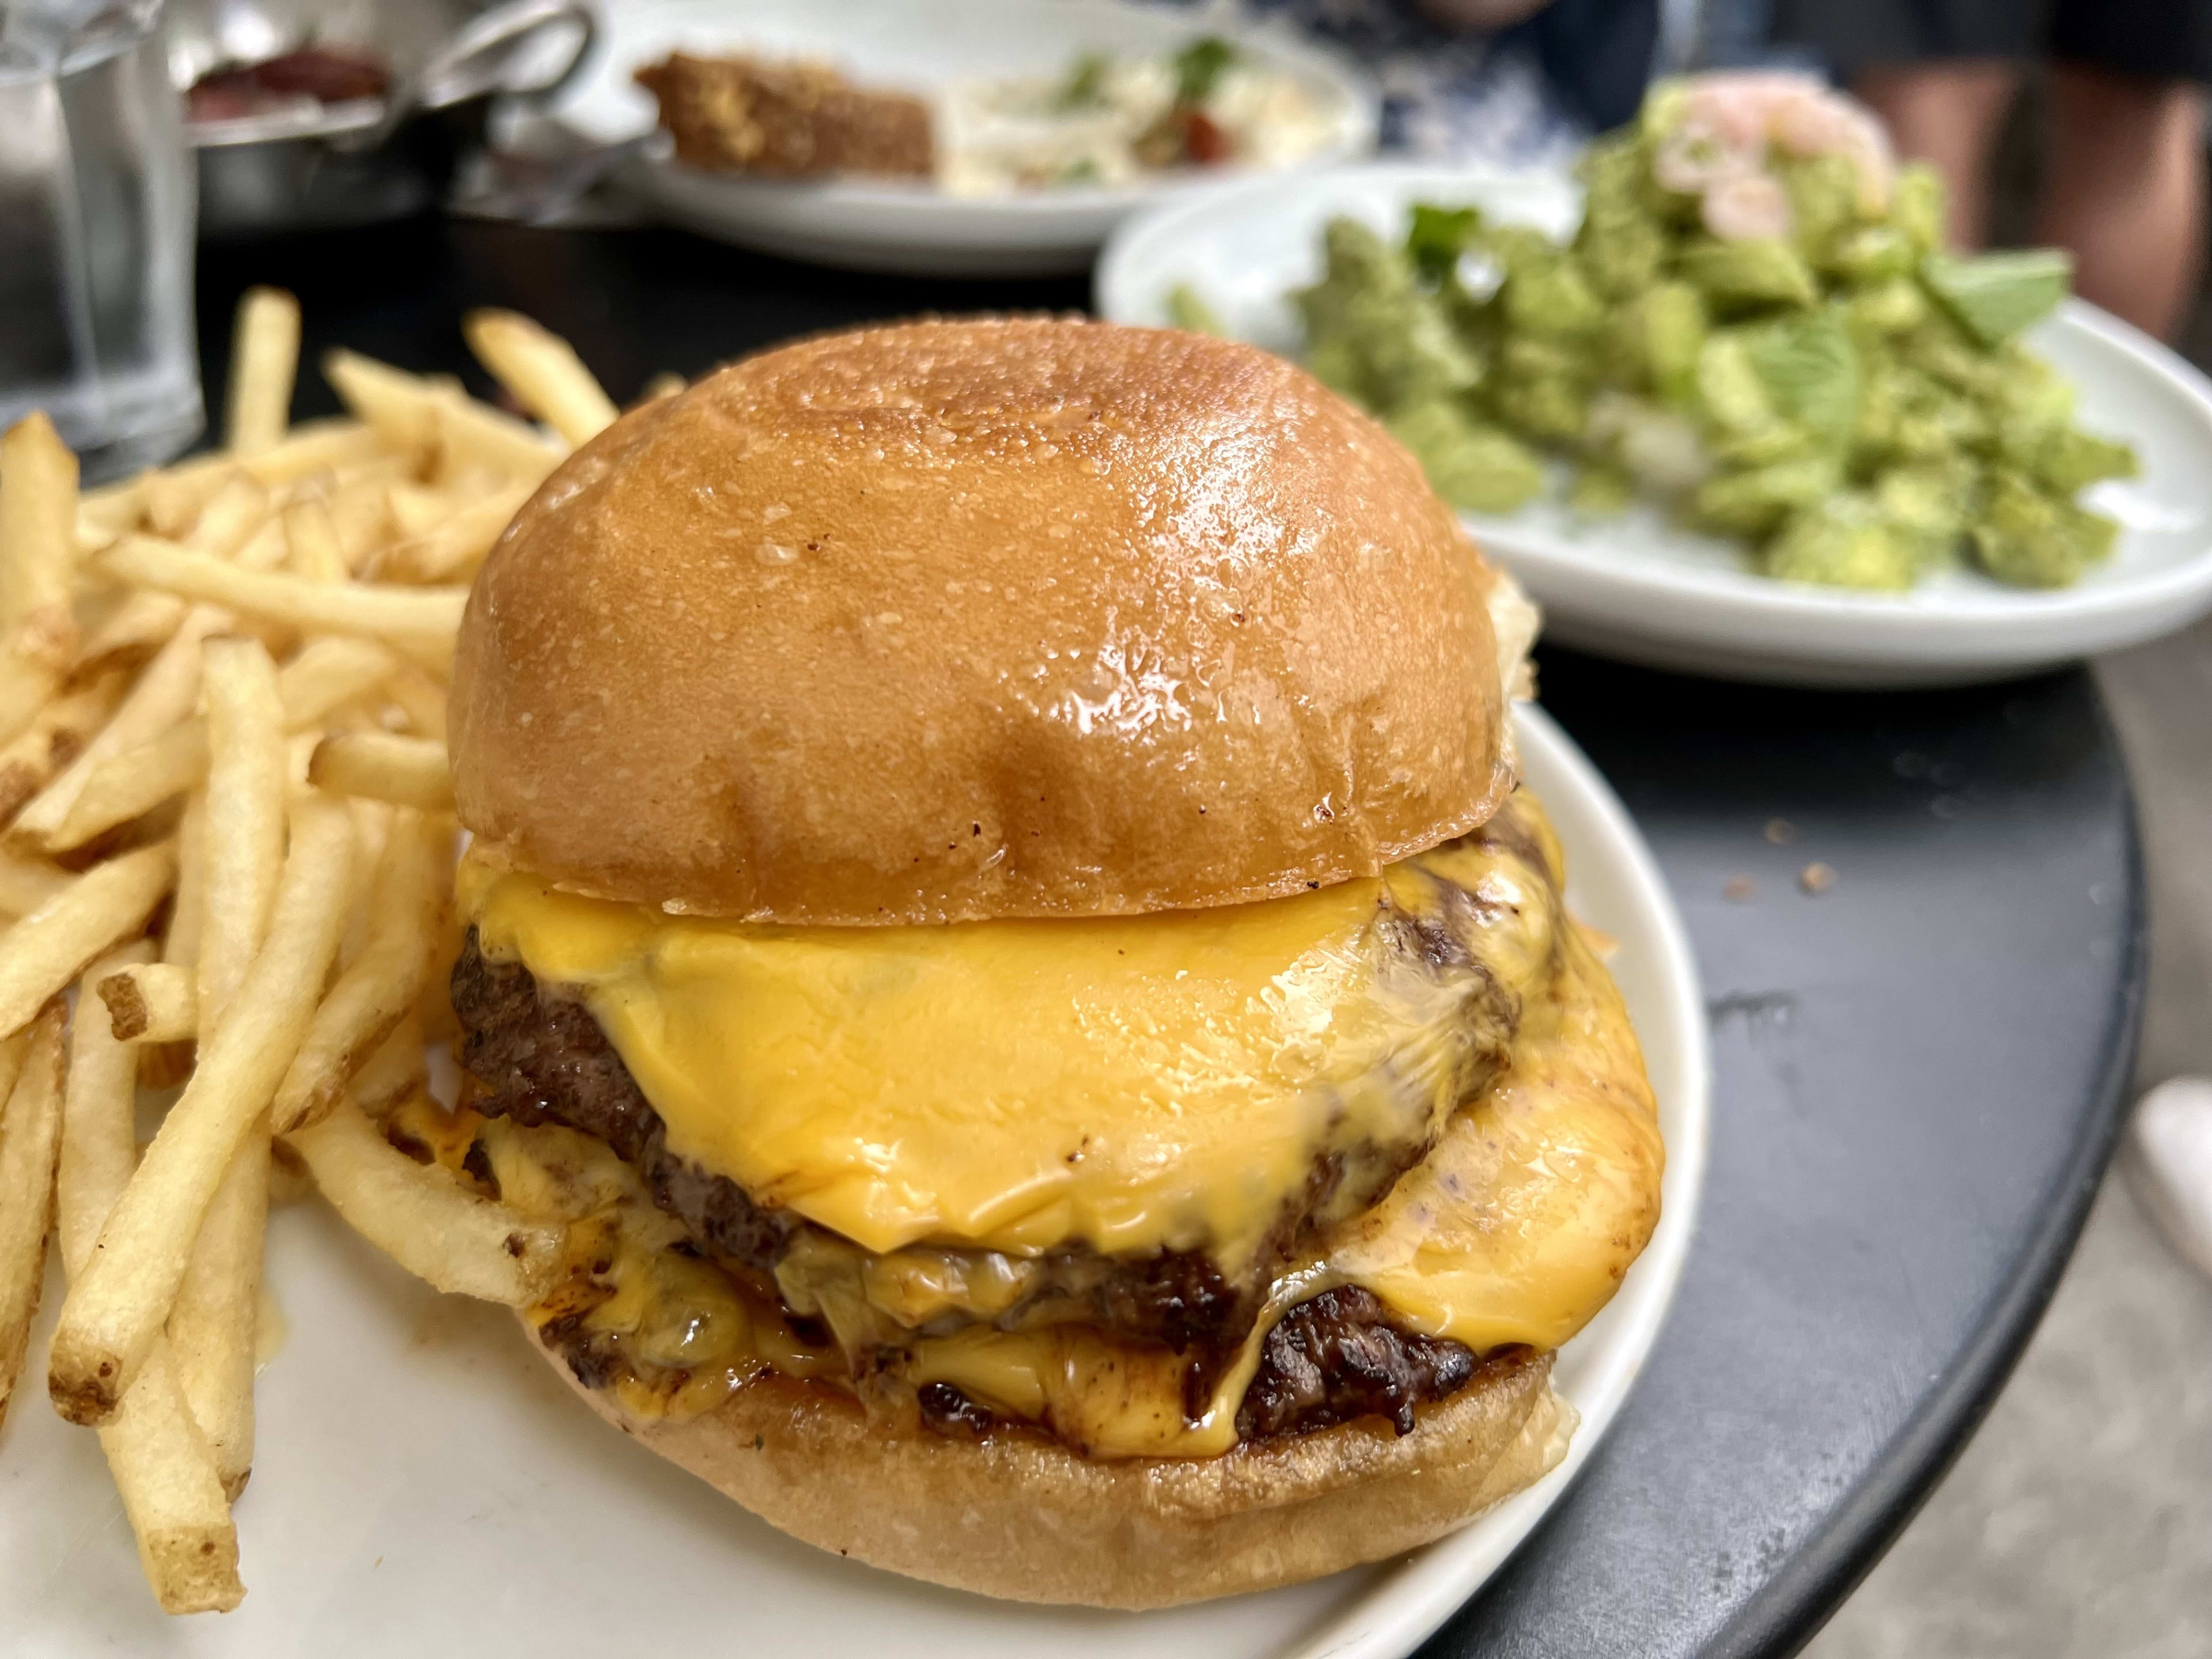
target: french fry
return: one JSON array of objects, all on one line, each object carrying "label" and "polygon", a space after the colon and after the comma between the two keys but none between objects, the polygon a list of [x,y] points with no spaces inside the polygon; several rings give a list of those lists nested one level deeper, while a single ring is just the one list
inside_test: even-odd
[{"label": "french fry", "polygon": [[0,624],[9,648],[28,661],[57,672],[68,663],[77,644],[71,590],[75,568],[78,471],[76,459],[43,413],[33,413],[0,434]]},{"label": "french fry", "polygon": [[315,750],[307,772],[310,784],[337,794],[364,797],[433,811],[451,807],[453,799],[450,769],[444,744],[428,739],[377,731],[337,734],[323,738]]},{"label": "french fry", "polygon": [[370,639],[331,636],[311,641],[278,672],[277,683],[287,731],[296,732],[316,726],[344,704],[373,690],[407,668],[392,653]]},{"label": "french fry", "polygon": [[558,1269],[566,1230],[466,1189],[441,1167],[418,1164],[392,1146],[351,1100],[343,1098],[327,1116],[288,1138],[313,1173],[318,1187],[347,1222],[412,1273],[441,1290],[514,1306],[526,1306],[543,1294]]},{"label": "french fry", "polygon": [[351,572],[362,573],[369,570],[380,551],[390,543],[394,532],[385,486],[366,480],[352,484],[341,484],[330,495],[329,506],[333,527],[338,538],[341,554]]},{"label": "french fry", "polygon": [[[210,1036],[221,1030],[267,931],[283,860],[288,767],[277,673],[265,650],[256,641],[225,638],[209,642],[204,672],[210,759],[205,798],[205,884],[197,981],[196,1021]],[[244,1136],[202,1219],[166,1326],[179,1385],[207,1440],[226,1492],[235,1499],[250,1474],[253,1439],[253,1351],[267,1208],[270,1139],[264,1116]]]},{"label": "french fry", "polygon": [[108,722],[89,741],[80,754],[17,815],[9,834],[17,843],[44,848],[60,829],[93,775],[112,757],[145,743],[188,717],[198,696],[204,641],[226,624],[221,611],[200,606],[188,615],[132,686]]},{"label": "french fry", "polygon": [[33,413],[0,434],[0,742],[10,741],[34,720],[76,647],[76,628],[70,592],[76,554],[77,471],[76,460],[43,413]]},{"label": "french fry", "polygon": [[328,500],[319,495],[295,501],[285,508],[283,520],[290,571],[306,579],[328,582],[349,580],[351,572]]},{"label": "french fry", "polygon": [[205,867],[197,988],[199,1026],[210,1035],[217,1030],[264,942],[283,861],[287,772],[283,713],[275,668],[264,649],[256,641],[225,638],[208,642],[204,673],[210,760],[206,794]]},{"label": "french fry", "polygon": [[30,726],[54,693],[59,678],[51,668],[0,646],[0,741],[10,740]]},{"label": "french fry", "polygon": [[[168,729],[156,738],[109,758],[90,775],[58,829],[45,840],[47,847],[58,854],[82,845],[106,830],[135,818],[194,787],[205,774],[209,759],[206,721],[196,716]],[[4,787],[5,773],[0,773],[0,787]]]},{"label": "french fry", "polygon": [[357,353],[338,348],[325,354],[321,361],[324,376],[353,415],[375,429],[385,445],[405,451],[424,451],[436,440],[437,429],[434,389],[418,377]]},{"label": "french fry", "polygon": [[[149,962],[118,969],[94,981],[98,1000],[106,1008],[113,1036],[118,1041],[158,1042],[179,1041],[195,1036],[198,1025],[197,977],[193,970],[177,964]],[[94,1017],[91,1009],[80,1003],[79,1018]]]},{"label": "french fry", "polygon": [[0,823],[11,819],[82,752],[112,714],[125,691],[125,676],[110,672],[46,702],[25,730],[0,750]]},{"label": "french fry", "polygon": [[153,656],[173,637],[188,609],[185,602],[168,593],[136,590],[87,633],[70,672],[72,678],[81,680],[103,672],[136,668]]},{"label": "french fry", "polygon": [[64,1006],[58,997],[46,1005],[30,1030],[0,1119],[0,1423],[4,1419],[23,1359],[43,1281],[59,1139]]},{"label": "french fry", "polygon": [[29,915],[58,895],[74,879],[70,872],[41,860],[26,859],[0,851],[0,911],[11,915]]},{"label": "french fry", "polygon": [[535,487],[520,484],[502,487],[459,509],[436,526],[390,545],[375,562],[375,574],[382,580],[424,583],[443,582],[473,576]]},{"label": "french fry", "polygon": [[454,492],[409,483],[400,483],[390,486],[386,492],[387,510],[397,534],[403,538],[412,538],[436,526],[447,519],[455,506]]},{"label": "french fry", "polygon": [[413,734],[444,746],[447,738],[448,696],[446,690],[416,665],[404,664],[383,686],[384,692],[404,714]]},{"label": "french fry", "polygon": [[[247,476],[273,489],[322,473],[376,462],[392,452],[384,434],[359,422],[343,417],[300,424],[278,443],[244,459],[241,469]],[[405,458],[408,465],[420,465],[422,444]]]},{"label": "french fry", "polygon": [[143,518],[152,533],[167,538],[180,538],[190,532],[209,501],[228,481],[240,475],[228,456],[216,455],[191,463],[147,475],[144,484]]},{"label": "french fry", "polygon": [[150,475],[143,473],[129,480],[79,492],[77,520],[79,541],[82,544],[88,526],[104,541],[137,527],[144,520],[147,481]]},{"label": "french fry", "polygon": [[427,975],[443,896],[436,864],[451,854],[452,834],[445,823],[404,811],[392,827],[367,942],[325,997],[274,1099],[271,1126],[282,1136],[321,1118],[336,1105],[349,1077],[390,1037],[413,1006]]},{"label": "french fry", "polygon": [[376,1116],[410,1092],[423,1086],[427,1074],[424,1027],[417,1013],[409,1013],[386,1042],[370,1055],[352,1079],[346,1094],[366,1113]]},{"label": "french fry", "polygon": [[307,1028],[338,941],[350,877],[353,830],[343,806],[308,796],[293,805],[289,851],[267,941],[238,993],[234,1011],[202,1039],[194,1072],[102,1230],[94,1261],[64,1305],[50,1360],[49,1389],[58,1410],[73,1422],[106,1422],[138,1373],[175,1298],[190,1246],[235,1152],[274,1095]]},{"label": "french fry", "polygon": [[0,1033],[11,1033],[28,1024],[48,999],[58,994],[92,958],[140,930],[170,887],[175,872],[173,844],[164,842],[136,850],[91,868],[11,928],[0,941]]},{"label": "french fry", "polygon": [[356,839],[355,881],[337,959],[341,971],[350,967],[368,943],[375,918],[381,907],[380,895],[386,872],[386,860],[394,821],[400,810],[386,803],[354,796],[347,803],[354,822]]},{"label": "french fry", "polygon": [[277,622],[307,631],[381,639],[408,650],[448,661],[468,591],[460,587],[409,588],[316,581],[283,573],[243,570],[235,565],[145,538],[129,537],[100,557],[108,575]]},{"label": "french fry", "polygon": [[[238,1577],[236,1533],[212,1456],[176,1382],[166,1340],[155,1341],[139,1377],[99,1436],[138,1544],[143,1571],[163,1610],[173,1614],[228,1610],[238,1605],[245,1592]],[[137,1056],[98,1018],[78,1018],[72,1030],[56,1206],[60,1248],[71,1284],[82,1279],[107,1216],[131,1176],[137,1151],[134,1127]],[[96,982],[148,962],[151,946],[141,943],[109,955],[89,968],[79,991],[81,1006]]]},{"label": "french fry", "polygon": [[270,1142],[264,1118],[256,1121],[229,1164],[194,1243],[166,1328],[179,1383],[204,1437],[226,1494],[234,1501],[245,1488],[252,1467],[254,1437],[253,1388],[256,1343],[270,1175]]},{"label": "french fry", "polygon": [[561,462],[563,449],[546,442],[527,424],[455,392],[439,393],[434,404],[441,466],[449,473],[462,473],[471,468],[494,468],[535,488]]},{"label": "french fry", "polygon": [[[134,666],[159,650],[178,630],[191,610],[185,601],[168,592],[135,592],[92,632],[77,652],[70,672],[77,679],[107,668]],[[185,551],[224,561],[241,559],[270,519],[270,499],[268,489],[247,474],[233,469],[198,514],[187,536],[176,545]]]},{"label": "french fry", "polygon": [[617,418],[616,407],[568,343],[529,319],[510,311],[486,309],[471,313],[464,319],[464,334],[477,358],[527,410],[552,427],[572,447],[580,447]]},{"label": "french fry", "polygon": [[160,955],[162,962],[196,972],[204,905],[206,818],[204,791],[198,791],[189,797],[179,826],[177,842],[178,866],[173,899]]},{"label": "french fry", "polygon": [[268,288],[254,288],[245,295],[237,311],[226,418],[226,446],[234,456],[248,457],[273,447],[283,440],[288,427],[300,344],[301,315],[298,302],[290,294]]},{"label": "french fry", "polygon": [[[171,727],[150,741],[110,757],[88,779],[60,827],[46,842],[58,853],[82,845],[109,829],[138,817],[192,787],[206,775],[209,757],[207,722],[196,716]],[[371,641],[331,637],[311,641],[276,675],[285,731],[296,732],[315,726],[340,705],[369,691],[403,670],[418,680],[427,678]],[[0,757],[0,807],[6,804],[9,775],[4,757]]]},{"label": "french fry", "polygon": [[662,371],[649,379],[631,407],[641,407],[678,394],[686,389],[687,383],[684,376],[670,371]]}]

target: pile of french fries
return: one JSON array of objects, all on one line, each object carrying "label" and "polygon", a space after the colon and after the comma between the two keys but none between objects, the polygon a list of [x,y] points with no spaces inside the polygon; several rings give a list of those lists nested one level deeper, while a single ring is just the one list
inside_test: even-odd
[{"label": "pile of french fries", "polygon": [[[615,418],[614,406],[565,343],[513,313],[477,313],[465,325],[472,349],[538,425],[464,396],[459,386],[335,351],[323,366],[349,416],[290,426],[301,318],[291,296],[264,289],[241,305],[222,450],[81,496],[74,458],[38,414],[0,436],[0,1414],[21,1376],[53,1231],[68,1283],[49,1357],[49,1395],[64,1419],[97,1430],[157,1600],[171,1613],[233,1608],[243,1595],[231,1507],[250,1474],[265,1222],[273,1182],[306,1173],[348,1223],[437,1286],[520,1306],[536,1298],[558,1267],[563,1233],[395,1150],[378,1120],[427,1089],[427,1047],[451,1035],[444,982],[458,939],[449,894],[457,841],[445,746],[446,680],[469,582],[515,510],[566,453]],[[142,1153],[135,1128],[140,1091],[182,1085]]]}]

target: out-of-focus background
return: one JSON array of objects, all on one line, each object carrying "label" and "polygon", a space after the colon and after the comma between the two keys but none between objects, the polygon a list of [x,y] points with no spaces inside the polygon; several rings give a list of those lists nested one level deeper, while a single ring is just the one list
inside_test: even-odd
[{"label": "out-of-focus background", "polygon": [[[2212,1285],[2175,1255],[2139,1204],[2125,1153],[2098,1199],[2069,1269],[2033,1342],[1982,1429],[1899,1542],[1807,1650],[1815,1659],[1897,1659],[1935,1654],[2030,1659],[2201,1659],[2212,1655]],[[2212,1075],[2212,621],[2181,635],[2100,661],[2096,673],[2127,750],[2150,881],[2151,975],[2136,1082],[2145,1091],[2173,1077]],[[1989,240],[1998,246],[2028,244],[2053,141],[2049,76],[2029,72],[2002,112],[1990,161]],[[2212,368],[2212,286],[2206,285],[2208,198],[2199,164],[2186,276],[2172,342],[2200,368]],[[2201,119],[2201,94],[2191,89],[2191,120]]]}]

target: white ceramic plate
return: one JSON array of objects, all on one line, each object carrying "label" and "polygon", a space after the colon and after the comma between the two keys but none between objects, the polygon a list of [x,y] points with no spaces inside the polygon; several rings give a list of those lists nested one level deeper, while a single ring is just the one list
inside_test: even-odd
[{"label": "white ceramic plate", "polygon": [[[1869,594],[1778,582],[1749,572],[1736,544],[1681,531],[1649,506],[1604,522],[1582,522],[1553,499],[1508,516],[1466,515],[1470,527],[1544,605],[1547,637],[1637,662],[1767,683],[1870,686],[1934,685],[2003,678],[2139,642],[2184,627],[2212,606],[2212,383],[2155,341],[2083,302],[2072,301],[2031,335],[2031,343],[2075,384],[2084,426],[2135,443],[2143,463],[2141,480],[2099,485],[2087,498],[2124,525],[2114,556],[2069,589],[2047,593],[2011,588],[1965,569],[1939,573],[1907,595]],[[1146,213],[1115,233],[1098,267],[1097,307],[1109,319],[1153,325],[1165,322],[1164,295],[1189,282],[1237,337],[1295,356],[1303,337],[1284,294],[1319,276],[1319,234],[1328,219],[1347,213],[1395,237],[1412,202],[1477,203],[1496,215],[1565,235],[1579,220],[1577,193],[1564,176],[1379,164],[1297,178],[1246,181]]]},{"label": "white ceramic plate", "polygon": [[[960,80],[1064,72],[1083,51],[1164,56],[1209,32],[1313,86],[1334,114],[1332,137],[1306,167],[1317,168],[1364,155],[1375,144],[1379,98],[1371,82],[1350,62],[1285,32],[1183,11],[1096,0],[627,0],[602,10],[602,40],[588,70],[556,106],[555,117],[593,143],[617,143],[650,131],[656,121],[653,100],[631,82],[632,70],[678,48],[827,59],[860,82],[927,94]],[[1113,226],[1134,210],[1192,188],[1172,179],[1126,189],[1058,189],[983,198],[950,198],[927,183],[842,179],[807,183],[750,179],[697,169],[647,154],[625,165],[623,180],[670,218],[702,234],[778,254],[865,269],[927,275],[1006,276],[1083,270]]]},{"label": "white ceramic plate", "polygon": [[1620,942],[1613,962],[1656,1086],[1668,1154],[1660,1228],[1612,1304],[1561,1352],[1554,1379],[1583,1418],[1564,1467],[1462,1532],[1407,1559],[1298,1587],[1160,1613],[1117,1614],[1004,1604],[924,1586],[830,1556],[787,1539],[596,1419],[545,1366],[506,1311],[429,1292],[311,1203],[273,1217],[270,1275],[291,1334],[261,1377],[255,1474],[237,1511],[248,1599],[234,1614],[167,1622],[153,1607],[94,1437],[62,1424],[39,1388],[59,1282],[52,1277],[29,1364],[0,1442],[0,1626],[12,1659],[103,1651],[263,1656],[612,1655],[639,1648],[693,1654],[904,1655],[907,1659],[1400,1659],[1494,1571],[1561,1492],[1610,1422],[1650,1349],[1682,1268],[1705,1165],[1708,1107],[1705,1027],[1697,972],[1680,921],[1647,849],[1606,783],[1546,716],[1524,710],[1518,727],[1525,773],[1546,802],[1568,853],[1576,911]]}]

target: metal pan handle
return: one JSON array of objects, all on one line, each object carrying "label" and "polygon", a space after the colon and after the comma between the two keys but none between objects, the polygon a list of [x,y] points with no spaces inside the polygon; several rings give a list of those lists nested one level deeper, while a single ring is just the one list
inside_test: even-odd
[{"label": "metal pan handle", "polygon": [[[543,103],[554,98],[574,79],[590,56],[599,32],[595,10],[581,0],[513,0],[471,20],[424,64],[416,80],[416,108],[437,110],[487,93],[501,92]],[[533,40],[559,29],[574,33],[575,50],[556,74],[532,83],[515,85],[507,77]]]}]

